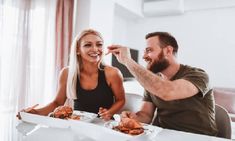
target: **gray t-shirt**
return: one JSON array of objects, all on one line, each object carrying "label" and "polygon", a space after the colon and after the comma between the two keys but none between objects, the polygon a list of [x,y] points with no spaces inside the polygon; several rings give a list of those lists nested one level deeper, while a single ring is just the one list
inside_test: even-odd
[{"label": "gray t-shirt", "polygon": [[191,97],[183,99],[170,101],[165,101],[154,95],[146,91],[144,95],[144,101],[152,102],[156,106],[157,110],[157,115],[153,121],[153,125],[156,125],[165,128],[183,131],[202,134],[217,136],[217,129],[215,121],[215,104],[213,95],[212,90],[209,86],[209,80],[208,76],[205,71],[201,69],[195,68],[185,65],[181,65],[179,71],[172,77],[171,81],[179,79],[185,79],[193,84],[199,89],[199,93]]}]

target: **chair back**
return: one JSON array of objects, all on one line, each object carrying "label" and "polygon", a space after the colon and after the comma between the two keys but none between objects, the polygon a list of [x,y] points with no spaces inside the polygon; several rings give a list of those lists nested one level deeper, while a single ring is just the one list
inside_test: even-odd
[{"label": "chair back", "polygon": [[125,104],[121,110],[118,112],[121,113],[123,111],[129,111],[136,112],[140,110],[142,103],[143,96],[137,94],[131,93],[126,93],[125,96],[126,100]]},{"label": "chair back", "polygon": [[218,130],[218,135],[216,136],[224,138],[231,139],[231,118],[230,118],[228,113],[226,109],[221,106],[217,104],[215,106],[215,118]]},{"label": "chair back", "polygon": [[227,110],[229,114],[232,121],[235,122],[235,105],[234,107],[235,103],[235,88],[226,88],[214,87],[213,90],[214,97],[215,99],[215,103],[222,106],[223,107]]}]

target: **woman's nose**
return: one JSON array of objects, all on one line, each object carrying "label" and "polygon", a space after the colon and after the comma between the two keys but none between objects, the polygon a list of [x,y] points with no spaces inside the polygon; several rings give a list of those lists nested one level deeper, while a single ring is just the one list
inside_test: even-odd
[{"label": "woman's nose", "polygon": [[94,44],[92,48],[93,50],[94,51],[98,51],[99,47],[95,45]]}]

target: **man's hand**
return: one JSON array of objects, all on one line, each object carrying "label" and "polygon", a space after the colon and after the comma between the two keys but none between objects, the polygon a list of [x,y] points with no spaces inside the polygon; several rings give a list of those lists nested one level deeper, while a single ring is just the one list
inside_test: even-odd
[{"label": "man's hand", "polygon": [[127,111],[123,111],[121,114],[121,118],[128,118],[137,119],[137,115],[133,112]]},{"label": "man's hand", "polygon": [[112,53],[114,56],[115,54],[115,56],[119,62],[125,65],[125,64],[129,58],[130,60],[131,58],[130,49],[126,47],[118,45],[110,45],[112,46],[108,46],[108,53],[105,54],[107,54]]}]

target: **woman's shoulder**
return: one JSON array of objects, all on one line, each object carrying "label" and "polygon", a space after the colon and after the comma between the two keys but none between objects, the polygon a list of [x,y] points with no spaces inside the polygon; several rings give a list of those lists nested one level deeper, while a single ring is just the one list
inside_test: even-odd
[{"label": "woman's shoulder", "polygon": [[109,77],[107,78],[110,78],[114,76],[117,76],[122,77],[122,75],[119,69],[115,67],[111,66],[107,66],[107,64],[104,68],[105,75]]},{"label": "woman's shoulder", "polygon": [[62,68],[60,72],[61,73],[68,73],[69,69],[69,67],[67,65],[66,67]]},{"label": "woman's shoulder", "polygon": [[67,77],[68,75],[69,67],[67,66],[63,68],[62,68],[59,75],[61,76],[59,77]]}]

